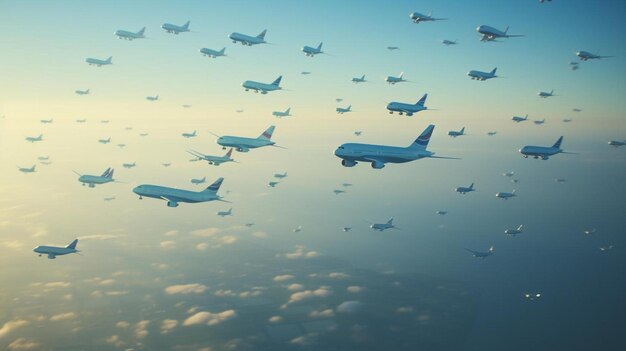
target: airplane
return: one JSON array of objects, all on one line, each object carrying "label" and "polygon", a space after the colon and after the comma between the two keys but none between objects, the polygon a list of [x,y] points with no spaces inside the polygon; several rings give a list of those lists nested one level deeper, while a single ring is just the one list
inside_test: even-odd
[{"label": "airplane", "polygon": [[387,49],[391,51],[400,49],[399,47],[395,46],[388,46]]},{"label": "airplane", "polygon": [[453,41],[449,40],[443,40],[442,43],[447,46],[453,45],[457,45],[457,40]]},{"label": "airplane", "polygon": [[304,75],[308,75],[312,73],[309,71],[302,71],[301,74]]},{"label": "airplane", "polygon": [[122,148],[126,146],[126,144],[122,143],[116,145],[121,148]]},{"label": "airplane", "polygon": [[288,117],[293,116],[290,113],[290,108],[289,108],[283,112],[279,111],[276,111],[272,112],[272,115],[279,118],[284,117]]},{"label": "airplane", "polygon": [[455,139],[458,135],[459,136],[467,135],[463,132],[465,131],[465,127],[464,127],[459,131],[450,131],[449,130],[448,135],[454,137]]},{"label": "airplane", "polygon": [[198,136],[197,135],[196,130],[195,130],[191,133],[182,133],[181,135],[186,138],[190,138]]},{"label": "airplane", "polygon": [[491,131],[486,133],[488,134],[486,135],[491,136],[495,136],[497,133],[497,131]]},{"label": "airplane", "polygon": [[236,151],[241,152],[247,152],[251,149],[267,146],[281,147],[274,143],[271,139],[275,126],[271,124],[258,138],[253,138],[233,136],[218,136],[217,144],[221,145],[224,150],[227,147],[233,147]]},{"label": "airplane", "polygon": [[575,112],[582,112],[582,109],[577,108],[573,108],[572,111]]},{"label": "airplane", "polygon": [[247,80],[242,85],[245,89],[245,91],[254,90],[255,93],[261,92],[261,94],[266,94],[269,92],[277,90],[281,90],[280,83],[283,76],[280,76],[270,84],[253,81]]},{"label": "airplane", "polygon": [[583,61],[587,61],[591,59],[596,59],[609,58],[614,56],[604,56],[596,55],[586,51],[579,51],[577,52],[576,53],[576,57],[577,56]]},{"label": "airplane", "polygon": [[493,255],[494,249],[493,245],[492,247],[491,245],[489,249],[487,252],[482,252],[471,250],[466,248],[464,249],[472,253],[474,257],[479,258],[485,258],[489,256]]},{"label": "airplane", "polygon": [[297,228],[293,229],[293,232],[296,233],[302,231],[302,227],[300,224]]},{"label": "airplane", "polygon": [[146,27],[143,27],[142,29],[137,32],[132,32],[124,30],[116,30],[114,34],[120,39],[128,40],[131,41],[135,39],[140,39],[145,38],[144,34]]},{"label": "airplane", "polygon": [[345,113],[352,112],[351,107],[351,105],[350,105],[346,108],[338,107],[336,108],[336,112],[339,114],[343,114]]},{"label": "airplane", "polygon": [[305,46],[300,50],[304,52],[306,56],[310,57],[314,57],[315,55],[324,53],[321,48],[323,43],[321,41],[320,43],[316,48],[308,46]]},{"label": "airplane", "polygon": [[471,77],[472,80],[486,81],[486,80],[498,77],[496,73],[497,68],[495,68],[490,72],[486,72],[474,70],[471,70],[466,74]]},{"label": "airplane", "polygon": [[609,142],[608,140],[608,145],[610,145],[616,147],[616,148],[622,146],[626,145],[626,140],[622,141],[610,140]]},{"label": "airplane", "polygon": [[605,252],[610,250],[613,249],[614,246],[612,245],[607,245],[609,246],[604,246],[599,248],[601,252]]},{"label": "airplane", "polygon": [[345,190],[343,190],[335,189],[334,191],[333,189],[333,193],[336,195],[340,195],[339,194],[345,193]]},{"label": "airplane", "polygon": [[386,163],[403,163],[425,158],[433,158],[452,159],[449,157],[435,156],[434,153],[426,150],[435,126],[430,124],[418,137],[412,144],[406,147],[399,147],[380,145],[349,143],[343,144],[335,150],[335,155],[342,159],[341,164],[345,167],[353,167],[359,162],[370,162],[373,169],[380,169],[384,168]]},{"label": "airplane", "polygon": [[53,123],[53,119],[49,119],[47,120],[43,119],[39,121],[41,122],[39,123],[45,124],[49,124]]},{"label": "airplane", "polygon": [[197,192],[161,186],[144,184],[138,186],[133,189],[133,192],[139,195],[139,199],[146,197],[165,200],[168,207],[177,207],[180,202],[191,203],[197,203],[217,200],[220,201],[227,202],[217,195],[217,193],[224,179],[225,178],[220,177],[212,184],[204,190]]},{"label": "airplane", "polygon": [[504,232],[505,235],[513,236],[523,233],[523,225],[519,225],[516,229],[506,229]]},{"label": "airplane", "polygon": [[511,172],[507,172],[503,173],[503,176],[510,177],[511,177],[515,174],[514,173],[512,170]]},{"label": "airplane", "polygon": [[58,256],[74,253],[81,252],[75,248],[77,244],[78,240],[77,238],[68,245],[64,247],[50,246],[38,246],[33,249],[34,252],[38,253],[40,257],[45,254],[48,259],[54,259]]},{"label": "airplane", "polygon": [[187,21],[184,25],[180,26],[168,23],[164,23],[161,27],[163,29],[168,33],[172,33],[177,35],[182,32],[190,32],[189,27],[190,21]]},{"label": "airplane", "polygon": [[424,94],[422,98],[418,102],[414,104],[397,102],[390,102],[386,107],[390,114],[393,114],[393,112],[398,112],[400,116],[404,113],[410,117],[415,113],[425,110],[428,110],[428,107],[424,106],[425,102],[427,98],[428,94]]},{"label": "airplane", "polygon": [[129,169],[136,167],[136,162],[132,162],[134,163],[123,163],[122,167]]},{"label": "airplane", "polygon": [[552,93],[554,93],[554,89],[553,91],[552,89],[550,93],[541,91],[536,94],[541,98],[546,98],[554,96],[557,96]]},{"label": "airplane", "polygon": [[566,179],[562,178],[555,178],[555,182],[562,183],[566,182]]},{"label": "airplane", "polygon": [[232,216],[232,208],[231,208],[227,211],[220,211],[216,213],[218,216],[223,217],[228,216]]},{"label": "airplane", "polygon": [[106,197],[105,196],[104,201],[108,201],[106,202],[114,200],[117,198],[114,196],[110,197]]},{"label": "airplane", "polygon": [[353,228],[349,227],[342,227],[342,231],[345,232],[347,232],[351,230]]},{"label": "airplane", "polygon": [[107,120],[101,120],[100,122],[104,124],[107,124],[111,121]]},{"label": "airplane", "polygon": [[204,183],[206,183],[206,177],[202,177],[204,178],[198,179],[192,178],[191,181],[192,184],[197,185]]},{"label": "airplane", "polygon": [[99,176],[89,175],[82,175],[77,172],[73,171],[75,173],[79,176],[78,181],[82,183],[83,187],[86,183],[91,188],[95,188],[95,185],[105,184],[111,182],[117,182],[113,179],[114,169],[112,168],[107,168],[103,174]]},{"label": "airplane", "polygon": [[193,105],[186,104],[183,104],[182,107],[185,108],[189,108]]},{"label": "airplane", "polygon": [[149,133],[140,133],[139,136],[144,137],[149,135]]},{"label": "airplane", "polygon": [[433,14],[429,13],[428,15],[424,15],[420,13],[416,12],[414,12],[410,14],[410,18],[414,23],[418,24],[422,22],[436,21],[441,20],[447,20],[447,18],[435,18],[431,16]]},{"label": "airplane", "polygon": [[49,156],[41,156],[36,158],[41,161],[45,161],[49,160]]},{"label": "airplane", "polygon": [[[541,293],[525,293],[524,296],[527,299],[532,301],[537,300],[541,298]],[[545,0],[540,0],[540,3],[543,3],[544,1]],[[550,1],[552,0],[547,0]]]},{"label": "airplane", "polygon": [[526,114],[525,117],[514,116],[512,117],[512,121],[516,122],[517,123],[525,121],[528,119],[528,114]]},{"label": "airplane", "polygon": [[223,156],[216,156],[206,155],[201,153],[194,150],[188,150],[188,154],[189,153],[199,158],[196,160],[204,160],[208,162],[208,164],[218,166],[223,163],[230,162],[236,162],[232,157],[231,159],[232,152],[232,148]]},{"label": "airplane", "polygon": [[392,76],[386,76],[388,77],[384,80],[390,84],[394,84],[404,82],[406,82],[407,81],[403,78],[404,72],[401,72],[398,77]]},{"label": "airplane", "polygon": [[162,166],[167,167],[171,166],[171,163],[167,162],[165,163],[161,163]]},{"label": "airplane", "polygon": [[345,187],[349,187],[353,185],[350,183],[343,183],[342,186]]},{"label": "airplane", "polygon": [[85,62],[87,62],[90,66],[93,65],[100,67],[104,65],[111,65],[112,63],[112,55],[105,60],[98,59],[94,58],[86,58]]},{"label": "airplane", "polygon": [[528,156],[532,156],[536,159],[540,158],[543,160],[547,160],[551,156],[555,155],[559,153],[569,153],[563,151],[560,147],[563,139],[562,135],[551,147],[535,146],[526,146],[522,147],[519,151],[524,157],[524,158],[528,158]]},{"label": "airplane", "polygon": [[268,186],[273,188],[277,186],[275,185],[277,185],[281,182],[271,181],[268,184]]},{"label": "airplane", "polygon": [[400,230],[400,228],[396,227],[393,223],[393,217],[392,217],[385,223],[371,223],[370,228],[371,229],[382,232],[385,230],[389,229],[393,229]]},{"label": "airplane", "polygon": [[245,111],[241,109],[239,109],[235,111],[238,113],[241,113]]},{"label": "airplane", "polygon": [[597,230],[594,228],[592,229],[584,230],[584,234],[587,235],[595,234]]},{"label": "airplane", "polygon": [[36,165],[34,165],[30,168],[20,167],[18,165],[18,171],[22,172],[23,173],[32,173],[36,172],[35,169]]},{"label": "airplane", "polygon": [[198,51],[204,55],[202,56],[207,56],[213,58],[221,57],[223,56],[227,56],[225,53],[226,46],[220,50],[219,51],[207,48],[202,48]]},{"label": "airplane", "polygon": [[507,26],[505,30],[501,31],[490,26],[486,25],[481,25],[475,29],[477,32],[483,36],[479,39],[483,42],[493,41],[497,41],[497,39],[503,38],[518,37],[522,37],[525,35],[511,35],[507,34],[509,27]]},{"label": "airplane", "polygon": [[470,183],[472,184],[468,187],[459,187],[455,188],[455,191],[459,193],[464,195],[469,192],[475,191],[474,187],[474,183]]},{"label": "airplane", "polygon": [[86,119],[77,119],[76,122],[79,123],[85,123],[86,121]]},{"label": "airplane", "polygon": [[362,133],[362,131],[354,131],[353,135],[354,134],[356,136],[360,136]]},{"label": "airplane", "polygon": [[496,197],[501,198],[507,200],[508,200],[508,198],[516,197],[516,190],[513,190],[513,191],[509,193],[510,192],[500,192],[496,193]]},{"label": "airplane", "polygon": [[569,62],[569,66],[570,70],[573,70],[574,71],[579,69],[580,67],[578,62]]},{"label": "airplane", "polygon": [[110,143],[111,139],[110,137],[107,139],[99,139],[98,142],[103,144],[107,144]]},{"label": "airplane", "polygon": [[337,98],[335,99],[337,103],[341,102],[345,99],[341,98]]},{"label": "airplane", "polygon": [[43,139],[42,140],[43,135],[41,133],[39,136],[35,137],[26,137],[25,140],[32,143],[42,141]]},{"label": "airplane", "polygon": [[159,99],[159,95],[155,95],[157,96],[148,96],[147,95],[146,100],[151,101],[157,101]]},{"label": "airplane", "polygon": [[357,83],[361,83],[366,82],[365,77],[365,75],[363,75],[359,78],[360,77],[356,77],[352,78],[352,82]]},{"label": "airplane", "polygon": [[545,118],[541,120],[536,120],[532,122],[537,125],[541,125],[545,123]]},{"label": "airplane", "polygon": [[274,177],[279,179],[283,179],[287,177],[287,172],[285,172],[281,174],[279,173],[274,174]]},{"label": "airplane", "polygon": [[439,215],[445,215],[449,212],[447,211],[437,210],[435,213]]},{"label": "airplane", "polygon": [[267,42],[264,39],[267,31],[265,28],[260,34],[255,37],[250,36],[243,34],[235,32],[230,34],[229,37],[232,41],[234,43],[240,42],[243,45],[253,46],[251,45],[263,44]]},{"label": "airplane", "polygon": [[90,89],[85,89],[87,90],[75,90],[75,93],[78,95],[89,95],[90,93]]},{"label": "airplane", "polygon": [[564,118],[562,121],[566,123],[572,122],[572,119],[570,118]]}]

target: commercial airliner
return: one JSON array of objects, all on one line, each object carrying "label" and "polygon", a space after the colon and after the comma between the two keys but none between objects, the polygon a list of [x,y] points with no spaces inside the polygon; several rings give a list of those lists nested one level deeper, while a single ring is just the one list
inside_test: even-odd
[{"label": "commercial airliner", "polygon": [[577,52],[576,53],[576,57],[577,56],[583,61],[587,61],[591,59],[596,59],[609,58],[614,56],[602,56],[591,53],[587,51],[579,51]]},{"label": "commercial airliner", "polygon": [[208,48],[202,48],[198,51],[204,55],[202,56],[207,56],[213,58],[221,57],[222,56],[226,56],[225,51],[226,48],[225,47],[220,50],[219,51]]},{"label": "commercial airliner", "polygon": [[278,173],[274,174],[274,177],[279,179],[283,179],[287,177],[288,176],[287,172],[283,172],[285,173]]},{"label": "commercial airliner", "polygon": [[398,77],[392,76],[387,76],[385,80],[387,82],[390,84],[394,84],[404,82],[406,82],[407,81],[403,78],[404,72],[401,72]]},{"label": "commercial airliner", "polygon": [[496,193],[495,197],[501,198],[507,200],[508,200],[508,198],[516,197],[516,190],[513,190],[513,191],[509,193],[510,192],[500,192]]},{"label": "commercial airliner", "polygon": [[219,211],[215,214],[221,217],[230,216],[232,216],[232,208],[231,208],[227,211]]},{"label": "commercial airliner", "polygon": [[112,55],[105,60],[98,59],[94,58],[86,58],[85,62],[87,62],[90,66],[93,65],[100,67],[100,66],[107,65],[111,65],[112,63]]},{"label": "commercial airliner", "polygon": [[393,223],[393,217],[392,217],[385,223],[372,223],[369,228],[381,232],[388,229],[394,229],[398,230],[401,228],[396,227]]},{"label": "commercial airliner", "polygon": [[422,98],[414,104],[403,103],[399,102],[390,102],[386,107],[391,115],[394,112],[398,112],[401,116],[404,112],[409,117],[418,112],[429,109],[424,106],[428,94],[424,94]]},{"label": "commercial airliner", "polygon": [[181,134],[183,137],[188,138],[192,138],[197,136],[197,132],[195,129],[192,133],[188,133],[186,132]]},{"label": "commercial airliner", "polygon": [[352,82],[357,83],[361,83],[366,82],[365,77],[365,75],[360,76],[362,77],[356,77],[352,78]]},{"label": "commercial airliner", "polygon": [[447,46],[453,45],[457,45],[457,40],[453,41],[449,40],[443,40],[442,43]]},{"label": "commercial airliner", "polygon": [[306,56],[310,57],[314,57],[315,55],[325,53],[322,51],[322,47],[323,43],[321,41],[320,44],[316,47],[305,46],[301,49],[305,54]]},{"label": "commercial airliner", "polygon": [[223,163],[230,162],[235,162],[233,158],[231,158],[232,151],[232,147],[224,156],[216,156],[206,155],[202,153],[198,152],[194,150],[188,150],[188,153],[192,154],[198,158],[198,160],[203,160],[208,162],[208,164],[218,166]]},{"label": "commercial airliner", "polygon": [[25,140],[32,143],[42,141],[43,139],[42,140],[43,135],[41,133],[39,136],[35,137],[26,137]]},{"label": "commercial airliner", "polygon": [[465,129],[465,127],[464,127],[459,131],[450,131],[449,130],[448,135],[453,137],[456,138],[456,137],[465,135],[464,131]]},{"label": "commercial airliner", "polygon": [[224,148],[230,147],[234,148],[239,152],[247,152],[251,149],[268,146],[281,147],[272,142],[271,138],[275,128],[276,127],[272,125],[265,130],[260,136],[256,138],[252,138],[235,136],[219,136],[216,142]]},{"label": "commercial airliner", "polygon": [[555,155],[559,153],[568,153],[563,151],[560,147],[563,139],[562,135],[551,147],[537,146],[526,146],[522,147],[519,151],[525,157],[523,158],[528,158],[530,155],[536,159],[548,160],[550,156]]},{"label": "commercial airliner", "polygon": [[163,29],[168,33],[172,33],[177,35],[182,32],[187,32],[191,31],[189,29],[190,21],[187,21],[184,25],[180,26],[168,23],[164,23],[161,27]]},{"label": "commercial airliner", "polygon": [[335,150],[335,155],[342,159],[341,164],[345,167],[353,167],[359,162],[366,162],[371,164],[372,168],[377,169],[381,169],[385,167],[386,163],[403,163],[425,158],[433,158],[452,159],[449,157],[434,156],[434,153],[426,150],[428,144],[435,127],[434,125],[429,125],[409,147],[399,147],[380,145],[349,143],[343,144]]},{"label": "commercial airliner", "polygon": [[75,93],[78,95],[86,95],[90,94],[90,89],[85,89],[87,90],[75,90]]},{"label": "commercial airliner", "polygon": [[509,35],[508,32],[509,27],[507,26],[505,30],[501,31],[490,26],[486,25],[481,25],[475,30],[482,35],[480,40],[484,42],[492,41],[496,41],[496,39],[504,38],[517,37],[522,37],[525,35]]},{"label": "commercial airliner", "polygon": [[536,120],[532,122],[537,125],[541,125],[545,123],[545,118],[541,120]]},{"label": "commercial airliner", "polygon": [[212,184],[204,190],[198,192],[147,184],[137,186],[132,190],[141,198],[146,197],[165,200],[168,207],[177,207],[180,202],[189,203],[196,203],[214,201],[214,200],[227,202],[216,194],[225,178],[220,177]]},{"label": "commercial airliner", "polygon": [[137,32],[132,32],[124,30],[116,30],[114,34],[120,39],[129,40],[140,39],[145,38],[144,34],[146,27],[143,27],[142,29]]},{"label": "commercial airliner", "polygon": [[123,163],[122,167],[129,169],[136,167],[136,162],[132,162],[134,163]]},{"label": "commercial airliner", "polygon": [[511,236],[515,236],[515,235],[523,233],[523,225],[518,225],[520,226],[514,229],[506,229],[504,232],[504,234]]},{"label": "commercial airliner", "polygon": [[232,41],[234,43],[240,42],[243,45],[253,46],[251,45],[263,44],[267,42],[264,40],[267,30],[263,30],[260,34],[254,37],[239,33],[235,32],[230,34],[229,37]]},{"label": "commercial airliner", "polygon": [[339,114],[343,114],[345,113],[352,112],[351,107],[351,105],[349,105],[349,106],[345,108],[339,107],[336,108],[336,112]]},{"label": "commercial airliner", "polygon": [[281,90],[280,83],[283,76],[279,76],[276,80],[269,84],[249,80],[245,81],[242,85],[245,89],[245,91],[254,90],[256,94],[260,91],[262,94],[266,94],[269,92],[277,90]]},{"label": "commercial airliner", "polygon": [[147,95],[146,100],[151,101],[158,101],[159,99],[159,95],[155,95],[157,96],[148,96]]},{"label": "commercial airliner", "polygon": [[276,111],[272,112],[272,115],[278,118],[287,117],[293,116],[290,113],[290,108],[287,108],[284,112],[282,111]]},{"label": "commercial airliner", "polygon": [[547,92],[539,91],[537,95],[541,98],[546,98],[550,97],[555,96],[554,94],[554,90],[551,90],[551,92]]},{"label": "commercial airliner", "polygon": [[22,172],[23,173],[32,173],[36,172],[35,169],[36,165],[31,166],[33,167],[28,168],[24,167],[19,167],[18,165],[18,171]]},{"label": "commercial airliner", "polygon": [[53,119],[43,119],[39,121],[41,122],[39,123],[45,124],[49,124],[53,123]]},{"label": "commercial airliner", "polygon": [[422,14],[420,13],[414,12],[410,14],[410,18],[414,23],[418,24],[422,22],[436,21],[441,20],[447,20],[447,18],[436,18],[432,17],[432,12],[427,15]]},{"label": "commercial airliner", "polygon": [[111,142],[111,138],[110,137],[106,139],[99,139],[98,142],[102,144],[107,144]]},{"label": "commercial airliner", "polygon": [[494,248],[492,245],[487,252],[482,252],[471,250],[466,248],[467,251],[471,252],[474,257],[479,258],[485,258],[489,256],[493,255],[494,249]]},{"label": "commercial airliner", "polygon": [[105,184],[111,182],[116,182],[113,178],[114,170],[113,168],[107,168],[103,174],[99,176],[91,175],[81,175],[80,173],[73,171],[79,176],[78,181],[82,183],[83,187],[86,183],[91,188],[95,188],[95,185]]},{"label": "commercial airliner", "polygon": [[38,246],[33,249],[34,252],[38,253],[40,258],[43,255],[47,255],[47,259],[55,259],[57,256],[81,252],[75,248],[77,244],[78,240],[77,238],[68,245],[64,247],[50,246]]},{"label": "commercial airliner", "polygon": [[489,79],[490,79],[498,77],[496,73],[497,68],[495,68],[490,72],[486,72],[474,70],[470,70],[467,74],[469,76],[474,80],[485,81]]},{"label": "commercial airliner", "polygon": [[468,187],[459,187],[455,188],[455,191],[461,194],[465,195],[466,193],[475,191],[474,187],[474,183],[470,183],[472,184]]},{"label": "commercial airliner", "polygon": [[206,177],[204,177],[200,179],[192,178],[190,181],[192,184],[197,185],[204,183],[206,183]]},{"label": "commercial airliner", "polygon": [[512,117],[512,121],[516,122],[517,123],[525,121],[528,119],[528,114],[526,114],[525,117],[514,116]]},{"label": "commercial airliner", "polygon": [[626,145],[626,140],[623,141],[611,140],[609,142],[608,140],[608,145],[615,146],[613,147],[618,147]]}]

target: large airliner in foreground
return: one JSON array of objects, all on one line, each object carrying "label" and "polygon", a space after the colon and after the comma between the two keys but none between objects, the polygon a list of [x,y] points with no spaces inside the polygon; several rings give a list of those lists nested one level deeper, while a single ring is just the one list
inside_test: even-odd
[{"label": "large airliner in foreground", "polygon": [[78,240],[77,238],[68,245],[64,247],[50,246],[38,246],[33,249],[34,252],[38,253],[40,257],[45,254],[50,259],[55,259],[59,255],[64,255],[72,253],[77,253],[80,251],[76,249],[76,247]]},{"label": "large airliner in foreground", "polygon": [[274,146],[278,147],[271,139],[275,126],[272,125],[265,130],[260,136],[256,138],[252,138],[235,136],[218,136],[217,143],[225,149],[228,147],[232,147],[241,152],[247,152],[251,149],[267,146]]},{"label": "large airliner in foreground", "polygon": [[409,147],[400,147],[380,145],[349,143],[343,144],[335,150],[335,155],[342,159],[341,164],[345,167],[353,167],[359,162],[366,162],[371,163],[372,168],[379,169],[384,168],[386,163],[403,163],[425,158],[433,158],[454,159],[449,157],[434,156],[434,153],[426,150],[428,144],[435,126],[430,124]]},{"label": "large airliner in foreground", "polygon": [[161,186],[144,184],[138,186],[133,189],[133,192],[140,196],[138,198],[148,197],[167,201],[167,207],[177,207],[179,202],[192,203],[206,202],[215,200],[227,202],[216,194],[225,178],[220,177],[212,184],[204,190],[198,192],[179,189]]}]

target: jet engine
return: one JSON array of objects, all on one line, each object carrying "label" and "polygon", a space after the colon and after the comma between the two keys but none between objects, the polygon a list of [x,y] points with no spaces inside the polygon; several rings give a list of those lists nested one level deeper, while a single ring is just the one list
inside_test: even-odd
[{"label": "jet engine", "polygon": [[356,165],[357,163],[358,162],[342,159],[341,164],[345,167],[352,167]]},{"label": "jet engine", "polygon": [[175,202],[169,201],[167,203],[168,208],[169,207],[178,207],[179,204]]},{"label": "jet engine", "polygon": [[377,169],[381,169],[385,167],[385,164],[381,162],[377,161],[375,161],[371,163],[372,168]]}]

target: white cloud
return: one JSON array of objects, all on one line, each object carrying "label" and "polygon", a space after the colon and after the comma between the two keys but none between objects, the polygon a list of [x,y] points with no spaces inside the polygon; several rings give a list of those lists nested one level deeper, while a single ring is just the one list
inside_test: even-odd
[{"label": "white cloud", "polygon": [[295,278],[293,275],[287,274],[285,275],[279,275],[274,277],[273,280],[273,281],[277,282],[281,282]]},{"label": "white cloud", "polygon": [[4,323],[0,329],[0,340],[14,330],[29,325],[29,322],[25,320],[18,319],[16,320],[12,320],[5,323]]},{"label": "white cloud", "polygon": [[175,247],[176,246],[176,242],[174,241],[169,240],[165,241],[161,241],[159,245],[161,248],[166,249],[170,249]]},{"label": "white cloud", "polygon": [[170,295],[177,294],[189,294],[193,293],[198,294],[204,293],[208,288],[207,286],[201,284],[195,283],[190,284],[174,285],[166,287],[165,290],[166,294]]},{"label": "white cloud", "polygon": [[334,316],[334,311],[331,309],[328,309],[320,311],[315,310],[309,313],[309,316],[313,318],[329,318]]},{"label": "white cloud", "polygon": [[[315,298],[324,298],[329,296],[332,294],[332,290],[326,286],[322,286],[315,290],[306,290],[293,293],[290,297],[286,305],[298,302],[304,300]],[[287,306],[282,306],[285,307]]]},{"label": "white cloud", "polygon": [[353,313],[358,311],[362,307],[362,303],[358,301],[346,301],[342,303],[337,307],[337,312],[344,313]]},{"label": "white cloud", "polygon": [[358,286],[349,286],[348,288],[347,286],[347,291],[351,293],[359,293],[364,291],[365,289],[364,287]]},{"label": "white cloud", "polygon": [[232,310],[226,310],[218,313],[214,313],[203,311],[204,312],[199,312],[187,318],[183,323],[184,326],[188,326],[200,324],[206,324],[210,326],[216,325],[225,321],[230,320],[236,317],[237,315],[235,311],[231,309]]},{"label": "white cloud", "polygon": [[224,245],[229,245],[234,243],[238,240],[237,237],[236,237],[232,235],[226,235],[217,239],[217,242]]},{"label": "white cloud", "polygon": [[329,274],[329,277],[335,279],[346,279],[350,277],[351,276],[345,273],[339,272],[333,272]]},{"label": "white cloud", "polygon": [[179,322],[176,320],[170,319],[166,319],[162,321],[161,327],[160,329],[162,334],[166,334],[170,332],[177,327]]},{"label": "white cloud", "polygon": [[190,232],[191,235],[199,237],[209,237],[213,236],[221,231],[220,228],[213,227],[209,227],[209,228],[195,230]]},{"label": "white cloud", "polygon": [[73,312],[68,312],[66,313],[57,314],[52,316],[51,316],[49,320],[52,321],[65,321],[70,320],[76,318],[77,315]]},{"label": "white cloud", "polygon": [[171,230],[169,231],[165,233],[164,232],[164,236],[176,236],[180,233],[179,232],[178,230]]},{"label": "white cloud", "polygon": [[204,251],[208,249],[209,248],[209,244],[207,243],[200,243],[196,245],[196,249],[202,251]]},{"label": "white cloud", "polygon": [[262,231],[256,231],[252,233],[253,236],[257,238],[261,238],[263,239],[268,237],[268,234],[266,232]]},{"label": "white cloud", "polygon": [[40,347],[41,344],[37,342],[32,340],[28,340],[24,338],[18,338],[7,346],[9,350],[32,350]]},{"label": "white cloud", "polygon": [[102,285],[104,286],[111,285],[115,283],[115,280],[113,279],[105,279],[107,280],[103,280],[98,283],[98,285]]},{"label": "white cloud", "polygon": [[150,321],[146,320],[142,320],[136,324],[134,334],[137,339],[142,339],[146,337],[149,333],[147,330],[147,326],[149,325]]},{"label": "white cloud", "polygon": [[290,291],[300,291],[304,289],[304,286],[302,284],[294,283],[289,285],[288,284],[287,289]]},{"label": "white cloud", "polygon": [[121,341],[119,336],[117,335],[112,335],[106,339],[105,342],[112,345],[116,346],[118,348],[122,347],[125,343],[122,341]]},{"label": "white cloud", "polygon": [[288,253],[287,253],[283,256],[288,259],[299,259],[314,258],[319,256],[319,254],[315,251],[307,251],[305,247],[301,245],[297,245],[295,250],[294,252]]},{"label": "white cloud", "polygon": [[107,240],[119,238],[121,237],[120,235],[104,234],[93,234],[95,235],[90,235],[78,237],[78,239],[82,241],[87,240]]},{"label": "white cloud", "polygon": [[129,327],[130,325],[130,323],[126,321],[120,321],[116,323],[116,327],[119,328],[124,329]]},{"label": "white cloud", "polygon": [[65,288],[70,286],[71,284],[68,282],[62,282],[58,281],[60,282],[49,282],[42,285],[46,288]]},{"label": "white cloud", "polygon": [[396,309],[397,314],[398,313],[409,313],[413,312],[413,308],[411,307],[400,307]]},{"label": "white cloud", "polygon": [[280,316],[273,316],[268,319],[269,324],[270,323],[281,323],[283,320],[284,319]]}]

